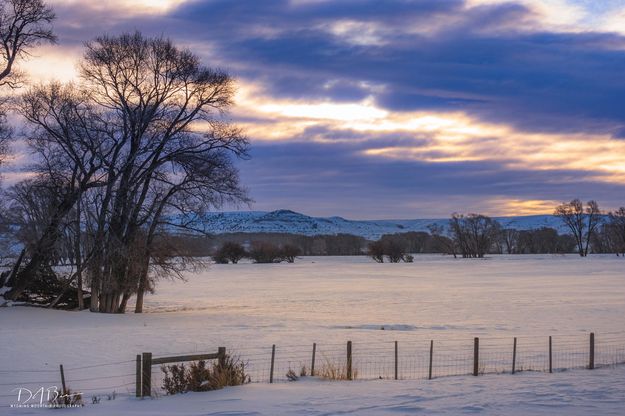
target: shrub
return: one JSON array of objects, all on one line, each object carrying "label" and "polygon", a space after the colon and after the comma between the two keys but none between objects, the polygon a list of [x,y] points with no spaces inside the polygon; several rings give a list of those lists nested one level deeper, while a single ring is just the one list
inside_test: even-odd
[{"label": "shrub", "polygon": [[220,247],[214,255],[213,258],[214,261],[219,264],[226,264],[231,261],[234,264],[238,263],[241,259],[247,256],[247,252],[243,246],[237,243],[231,242],[226,242]]},{"label": "shrub", "polygon": [[286,374],[286,378],[290,381],[297,381],[299,378],[295,371],[290,368]]},{"label": "shrub", "polygon": [[195,392],[217,390],[229,386],[235,386],[245,384],[251,381],[249,376],[245,371],[245,364],[238,358],[227,355],[223,361],[214,363],[211,368],[204,360],[191,363],[188,368],[183,364],[176,365],[162,366],[161,369],[165,375],[163,381],[163,389],[170,395],[193,391]]},{"label": "shrub", "polygon": [[392,235],[385,235],[379,240],[369,244],[368,251],[368,255],[374,260],[379,263],[383,263],[386,256],[389,262],[393,263],[397,263],[401,261],[410,261],[406,255],[406,242],[403,237]]},{"label": "shrub", "polygon": [[397,263],[403,260],[405,255],[405,250],[404,245],[400,243],[401,242],[393,240],[383,242],[384,252],[387,256],[390,263]]},{"label": "shrub", "polygon": [[180,364],[178,365],[162,366],[161,368],[165,375],[163,381],[163,389],[170,395],[182,393],[186,392],[188,387],[187,374],[186,368],[184,364]]},{"label": "shrub", "polygon": [[50,406],[54,408],[79,407],[84,406],[81,393],[72,393],[69,388],[61,394],[60,394],[55,398],[49,401]]},{"label": "shrub", "polygon": [[301,251],[298,247],[288,244],[287,244],[282,247],[281,251],[282,255],[282,258],[289,263],[294,263],[295,258],[301,253]]},{"label": "shrub", "polygon": [[254,242],[250,251],[249,256],[255,263],[278,263],[282,261],[283,254],[280,248],[273,244],[265,242],[256,242],[255,244]]},{"label": "shrub", "polygon": [[380,241],[375,241],[377,242],[370,243],[368,247],[368,250],[367,255],[370,257],[375,261],[379,263],[383,263],[384,261],[384,256],[385,252],[383,243]]}]

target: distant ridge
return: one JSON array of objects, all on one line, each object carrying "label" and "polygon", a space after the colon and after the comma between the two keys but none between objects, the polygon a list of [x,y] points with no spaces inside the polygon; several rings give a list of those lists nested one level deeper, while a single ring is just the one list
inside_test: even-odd
[{"label": "distant ridge", "polygon": [[[414,231],[428,231],[428,226],[435,224],[441,226],[446,226],[449,218],[441,219],[365,220],[350,220],[340,217],[313,217],[285,209],[268,212],[258,211],[246,211],[211,213],[206,215],[204,222],[207,231],[217,234],[234,233],[286,233],[310,236],[319,235],[351,234],[370,239],[378,239],[380,235]],[[560,219],[551,215],[534,215],[530,216],[495,217],[505,228],[515,228],[521,230],[535,229],[543,227],[551,227],[556,229],[561,233],[567,232]]]}]

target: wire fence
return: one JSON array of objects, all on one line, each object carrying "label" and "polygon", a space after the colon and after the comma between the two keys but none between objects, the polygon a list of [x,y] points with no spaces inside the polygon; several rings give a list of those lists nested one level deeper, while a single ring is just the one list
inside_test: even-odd
[{"label": "wire fence", "polygon": [[[280,345],[261,347],[226,348],[227,354],[239,358],[252,383],[286,382],[290,371],[296,375],[310,375],[314,367],[314,376],[363,380],[384,379],[412,380],[465,375],[475,375],[529,371],[556,372],[579,368],[595,368],[625,364],[625,332],[606,332],[593,334],[558,335],[550,337],[486,337],[474,339],[415,340],[329,343],[317,343],[313,345]],[[65,384],[71,391],[82,393],[85,402],[110,398],[120,395],[135,395],[138,378],[137,359],[123,361],[96,363],[64,367]],[[35,400],[39,401],[38,391],[45,402],[48,387],[61,385],[61,376],[58,368],[0,369],[0,407],[8,407],[15,402],[20,388],[35,394]],[[150,368],[152,377],[152,395],[162,395],[163,373],[158,365]],[[187,353],[177,352],[169,355],[179,356]],[[162,358],[168,354],[158,354]]]}]

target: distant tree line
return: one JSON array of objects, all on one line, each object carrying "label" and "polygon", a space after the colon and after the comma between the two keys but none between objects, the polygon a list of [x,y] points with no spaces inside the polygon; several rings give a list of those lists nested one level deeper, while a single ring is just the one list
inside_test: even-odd
[{"label": "distant tree line", "polygon": [[487,216],[479,214],[452,214],[447,227],[433,225],[429,227],[430,233],[404,233],[383,236],[378,241],[370,243],[368,247],[368,255],[378,262],[383,262],[385,257],[393,263],[405,259],[406,253],[440,252],[463,258],[482,258],[487,254],[536,254],[577,253],[584,258],[590,253],[613,253],[617,255],[625,255],[625,206],[607,214],[602,213],[596,201],[590,201],[585,204],[575,198],[571,202],[558,205],[553,214],[562,220],[569,233],[559,234],[555,228],[545,227],[529,230],[520,230],[513,228],[505,228],[497,221]]},{"label": "distant tree line", "polygon": [[[577,253],[585,257],[588,253],[611,253],[625,256],[625,207],[603,215],[596,203],[582,204],[577,200],[556,207],[555,215],[561,218],[568,232],[560,234],[557,229],[549,227],[522,230],[503,226],[493,218],[479,214],[453,214],[447,225],[431,225],[427,231],[387,234],[374,241],[348,234],[310,236],[282,233],[240,233],[195,237],[180,238],[181,250],[185,251],[183,242],[187,240],[188,256],[213,256],[218,248],[229,241],[248,248],[265,242],[268,247],[290,246],[297,249],[298,255],[308,256],[367,255],[377,262],[413,262],[412,254],[442,253],[465,258],[481,258],[488,254],[554,254]],[[247,249],[245,256],[249,257],[251,250]],[[280,259],[276,253],[274,259]],[[194,243],[188,243],[191,238]]]},{"label": "distant tree line", "polygon": [[520,229],[503,226],[493,218],[478,214],[453,214],[446,225],[432,225],[425,231],[406,232],[382,235],[378,240],[368,240],[363,237],[346,234],[309,236],[285,233],[236,233],[205,236],[173,236],[169,238],[179,250],[190,256],[212,256],[228,241],[246,247],[266,242],[269,246],[280,247],[286,245],[296,247],[300,256],[315,256],[368,255],[378,262],[396,262],[413,260],[408,254],[442,253],[465,258],[479,258],[489,254],[555,254],[576,253],[586,255],[590,253],[611,253],[619,255],[625,254],[625,207],[606,214],[596,214],[597,204],[581,205],[575,200],[557,207],[556,216],[571,215],[571,212],[583,211],[578,217],[584,221],[562,222],[569,232],[559,233],[556,228],[542,227],[534,229]]},{"label": "distant tree line", "polygon": [[257,263],[279,263],[285,261],[288,263],[294,263],[296,257],[300,255],[301,251],[298,247],[290,244],[284,244],[280,246],[274,244],[270,242],[262,241],[254,241],[248,249],[241,244],[234,242],[226,242],[213,253],[212,258],[218,264],[229,264],[227,263],[237,264],[241,259],[248,258]]}]

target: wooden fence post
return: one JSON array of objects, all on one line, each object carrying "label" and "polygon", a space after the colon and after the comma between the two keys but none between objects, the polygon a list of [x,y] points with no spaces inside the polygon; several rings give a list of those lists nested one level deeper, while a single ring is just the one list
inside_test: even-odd
[{"label": "wooden fence post", "polygon": [[553,372],[553,368],[552,351],[552,336],[549,336],[549,373],[551,373]]},{"label": "wooden fence post", "polygon": [[514,337],[513,345],[513,349],[512,368],[512,374],[515,374],[516,368],[516,363],[517,345],[517,339],[518,338]]},{"label": "wooden fence post", "polygon": [[346,373],[348,381],[353,379],[352,368],[352,341],[347,341],[347,375]]},{"label": "wooden fence post", "polygon": [[141,397],[151,397],[151,378],[152,356],[152,352],[144,352],[142,355],[142,393]]},{"label": "wooden fence post", "polygon": [[276,346],[275,348],[275,344],[273,344],[272,347],[271,361],[270,372],[270,383],[273,383],[274,373],[275,352]]},{"label": "wooden fence post", "polygon": [[433,357],[433,340],[431,340],[430,344],[429,363],[429,368],[428,379],[431,380],[432,378]]},{"label": "wooden fence post", "polygon": [[316,343],[313,343],[312,355],[311,368],[311,376],[314,376],[315,366],[316,347]]},{"label": "wooden fence post", "polygon": [[395,348],[394,353],[395,351],[394,358],[394,379],[397,380],[398,380],[398,341],[395,341],[394,346],[395,344]]},{"label": "wooden fence post", "polygon": [[224,347],[219,347],[218,350],[218,356],[219,354],[218,360],[218,364],[220,368],[224,368],[225,367],[226,359],[226,348]]},{"label": "wooden fence post", "polygon": [[589,369],[594,369],[595,367],[595,335],[594,333],[590,333],[590,341],[589,362]]},{"label": "wooden fence post", "polygon": [[142,376],[142,372],[141,368],[142,364],[141,359],[141,355],[137,353],[136,358],[136,385],[135,390],[136,388],[135,395],[137,397],[143,397],[141,396],[142,390],[142,382],[141,384]]},{"label": "wooden fence post", "polygon": [[64,365],[60,364],[60,372],[62,384],[62,393],[63,395],[67,394],[67,391],[65,379],[63,366]]},{"label": "wooden fence post", "polygon": [[474,341],[474,357],[473,374],[474,376],[478,376],[479,372],[479,338],[475,336]]}]

